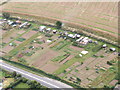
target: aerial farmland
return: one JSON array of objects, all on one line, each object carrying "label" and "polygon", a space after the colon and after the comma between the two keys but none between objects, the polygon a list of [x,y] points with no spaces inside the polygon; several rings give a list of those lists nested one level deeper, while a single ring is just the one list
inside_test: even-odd
[{"label": "aerial farmland", "polygon": [[[66,23],[71,23],[77,25],[86,26],[84,27],[94,28],[94,29],[109,33],[110,34],[114,36],[118,36],[118,30],[117,32],[118,25],[117,20],[118,22],[118,6],[117,8],[118,3],[116,2],[52,2],[48,2],[30,3],[29,1],[29,3],[11,2],[12,3],[8,3],[3,6],[3,11],[7,11],[13,13],[17,13],[21,14],[30,15],[38,16],[50,19],[57,20],[61,20],[65,22]],[[32,9],[29,9],[30,8]]]},{"label": "aerial farmland", "polygon": [[[83,88],[113,88],[119,83],[118,66],[118,59],[120,55],[119,49],[119,45],[114,44],[104,40],[93,37],[85,33],[80,33],[82,32],[67,29],[63,28],[65,27],[77,25],[77,28],[81,28],[81,26],[88,28],[92,28],[92,33],[99,31],[117,39],[119,35],[118,30],[118,15],[117,8],[118,2],[58,2],[42,2],[36,3],[24,2],[9,2],[3,5],[3,13],[6,13],[10,14],[10,18],[0,17],[0,21],[2,26],[2,42],[0,43],[1,47],[0,54],[1,52],[1,57],[14,62],[20,63],[20,64],[36,68],[43,71],[48,74],[57,76],[61,79],[73,84],[79,86]],[[57,27],[57,22],[62,23],[61,27]],[[98,37],[102,37],[99,34]]]}]

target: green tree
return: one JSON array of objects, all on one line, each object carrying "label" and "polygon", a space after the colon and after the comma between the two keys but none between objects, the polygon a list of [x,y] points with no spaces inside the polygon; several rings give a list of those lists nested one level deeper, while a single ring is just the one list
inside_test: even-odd
[{"label": "green tree", "polygon": [[6,12],[3,12],[2,14],[4,18],[9,19],[10,18],[10,14]]},{"label": "green tree", "polygon": [[77,81],[80,82],[81,82],[81,79],[77,78]]},{"label": "green tree", "polygon": [[12,77],[15,77],[17,74],[15,71],[12,73]]},{"label": "green tree", "polygon": [[22,77],[22,82],[25,83],[28,81],[26,78]]},{"label": "green tree", "polygon": [[62,26],[62,22],[61,21],[57,21],[56,24],[56,26],[59,30]]},{"label": "green tree", "polygon": [[17,77],[21,77],[21,74],[17,74]]}]

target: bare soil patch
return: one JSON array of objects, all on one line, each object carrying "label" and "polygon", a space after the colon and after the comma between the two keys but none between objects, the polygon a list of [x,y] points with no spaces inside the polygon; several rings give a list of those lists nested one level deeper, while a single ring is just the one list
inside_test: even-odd
[{"label": "bare soil patch", "polygon": [[70,48],[77,51],[81,51],[85,49],[74,46],[70,46]]},{"label": "bare soil patch", "polygon": [[7,53],[13,49],[14,47],[8,45],[6,46],[1,50]]},{"label": "bare soil patch", "polygon": [[59,68],[59,65],[56,65],[52,63],[48,63],[41,68],[40,69],[45,71],[49,73],[53,73],[55,71]]},{"label": "bare soil patch", "polygon": [[58,53],[52,50],[48,50],[50,51],[46,51],[45,53],[38,57],[36,58],[38,59],[34,60],[33,65],[37,67],[42,67],[43,66],[50,60],[56,56],[57,56]]},{"label": "bare soil patch", "polygon": [[22,35],[23,38],[28,39],[32,36],[38,32],[35,31],[30,31],[26,33],[27,34]]}]

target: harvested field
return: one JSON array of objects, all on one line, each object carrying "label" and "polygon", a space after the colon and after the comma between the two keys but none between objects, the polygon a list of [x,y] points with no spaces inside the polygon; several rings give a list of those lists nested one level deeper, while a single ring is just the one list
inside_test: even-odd
[{"label": "harvested field", "polygon": [[[6,11],[14,13],[29,15],[38,16],[47,18],[52,19],[51,22],[55,20],[60,20],[69,23],[83,26],[88,27],[96,29],[94,30],[104,31],[111,34],[115,36],[117,36],[118,31],[117,26],[118,28],[118,22],[117,24],[118,18],[118,2],[38,2],[40,3],[31,2],[27,3],[29,2],[18,2],[12,3],[14,2],[10,2],[4,5],[3,6],[3,11]],[[45,19],[43,19],[41,20],[44,22]],[[32,9],[29,9],[30,8]]]}]

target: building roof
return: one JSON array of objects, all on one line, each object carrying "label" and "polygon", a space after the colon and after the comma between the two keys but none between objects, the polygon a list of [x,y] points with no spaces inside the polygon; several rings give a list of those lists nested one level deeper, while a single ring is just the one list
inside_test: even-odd
[{"label": "building roof", "polygon": [[85,55],[86,53],[87,55],[88,51],[82,51],[81,54]]}]

